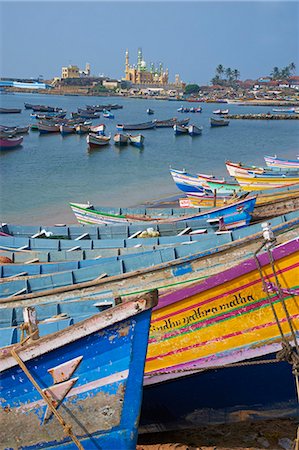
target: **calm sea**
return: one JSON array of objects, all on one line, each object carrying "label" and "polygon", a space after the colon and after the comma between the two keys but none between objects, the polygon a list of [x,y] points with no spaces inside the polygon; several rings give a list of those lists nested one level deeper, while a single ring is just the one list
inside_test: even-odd
[{"label": "calm sea", "polygon": [[[157,129],[144,131],[145,145],[141,151],[131,146],[119,148],[113,144],[96,150],[88,151],[86,136],[72,135],[63,137],[59,134],[41,135],[37,132],[30,131],[24,138],[22,147],[13,150],[0,152],[0,210],[1,222],[33,224],[75,223],[74,217],[67,202],[90,202],[96,205],[131,206],[169,196],[174,195],[178,192],[169,173],[169,167],[187,170],[191,172],[212,173],[218,176],[227,176],[224,163],[226,159],[263,166],[263,156],[276,154],[282,157],[295,158],[299,148],[299,121],[257,121],[231,120],[230,126],[221,128],[210,128],[209,119],[214,109],[229,107],[230,113],[261,113],[271,111],[271,107],[253,107],[232,105],[202,104],[203,113],[180,114],[176,110],[183,104],[190,107],[197,105],[185,102],[130,99],[112,97],[54,96],[38,94],[0,95],[1,106],[22,108],[22,114],[1,114],[1,125],[26,125],[32,121],[30,117],[31,110],[24,110],[24,102],[62,107],[69,113],[90,104],[117,103],[123,105],[123,109],[114,111],[115,120],[101,118],[92,122],[96,124],[107,123],[106,134],[114,135],[117,123],[138,123],[154,119],[161,120],[176,116],[179,118],[190,117],[190,123],[203,126],[203,134],[197,137],[183,136],[175,136],[172,129]],[[155,111],[155,115],[147,116],[146,111],[149,107]]]}]

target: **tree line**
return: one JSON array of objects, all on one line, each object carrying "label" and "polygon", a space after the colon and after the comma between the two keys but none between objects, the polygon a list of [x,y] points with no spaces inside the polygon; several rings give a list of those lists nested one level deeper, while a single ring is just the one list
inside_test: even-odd
[{"label": "tree line", "polygon": [[212,78],[211,83],[215,85],[231,86],[235,84],[237,84],[236,83],[240,76],[240,71],[237,69],[226,68],[221,64],[219,64],[216,68],[216,73],[214,77]]},{"label": "tree line", "polygon": [[289,78],[295,71],[296,67],[295,63],[293,62],[291,63],[285,67],[281,68],[281,69],[276,66],[275,66],[270,74],[271,78],[274,80],[281,80]]}]

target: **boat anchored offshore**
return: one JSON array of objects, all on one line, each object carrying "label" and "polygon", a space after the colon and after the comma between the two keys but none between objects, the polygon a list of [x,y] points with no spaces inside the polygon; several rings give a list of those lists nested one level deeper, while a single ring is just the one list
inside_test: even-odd
[{"label": "boat anchored offshore", "polygon": [[210,119],[210,123],[211,127],[228,126],[229,124],[229,120],[226,119],[216,118],[211,117]]},{"label": "boat anchored offshore", "polygon": [[116,133],[113,138],[115,144],[120,145],[127,145],[129,140],[129,135],[120,133]]},{"label": "boat anchored offshore", "polygon": [[91,133],[87,136],[86,140],[90,148],[95,148],[106,145],[110,143],[111,136],[109,136],[99,135]]}]

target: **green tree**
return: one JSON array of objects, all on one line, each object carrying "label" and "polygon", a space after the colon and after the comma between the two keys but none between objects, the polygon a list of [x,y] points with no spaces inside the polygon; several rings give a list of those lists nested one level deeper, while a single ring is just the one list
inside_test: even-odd
[{"label": "green tree", "polygon": [[293,73],[295,72],[296,68],[296,66],[294,62],[291,62],[288,67],[289,67],[290,72]]},{"label": "green tree", "polygon": [[276,66],[275,66],[270,74],[271,78],[275,80],[279,80],[277,79],[281,78],[281,74],[280,69]]},{"label": "green tree", "polygon": [[184,93],[187,95],[189,95],[195,93],[195,94],[198,93],[200,89],[199,85],[195,84],[188,84],[190,85],[186,85]]},{"label": "green tree", "polygon": [[219,77],[219,79],[221,79],[225,71],[224,66],[221,64],[219,64],[216,68],[216,75],[220,76]]},{"label": "green tree", "polygon": [[228,81],[231,82],[233,81],[233,72],[231,68],[227,68],[225,71],[226,76]]},{"label": "green tree", "polygon": [[213,85],[217,85],[221,84],[221,80],[219,75],[216,75],[216,76],[212,78],[211,82]]},{"label": "green tree", "polygon": [[234,80],[237,81],[239,79],[240,75],[240,73],[238,69],[234,69],[233,74]]}]

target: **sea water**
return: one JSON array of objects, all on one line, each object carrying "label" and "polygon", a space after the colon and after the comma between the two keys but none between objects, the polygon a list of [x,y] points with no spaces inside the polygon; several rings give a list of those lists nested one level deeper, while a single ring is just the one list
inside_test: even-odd
[{"label": "sea water", "polygon": [[[106,123],[106,135],[111,134],[111,144],[94,150],[89,150],[85,136],[73,134],[62,137],[59,133],[42,135],[31,130],[19,148],[0,152],[0,222],[31,224],[75,223],[75,219],[67,203],[76,202],[107,206],[132,206],[179,194],[168,168],[183,169],[193,173],[204,173],[229,178],[225,166],[226,160],[264,166],[263,156],[276,154],[282,157],[295,159],[299,149],[299,122],[295,120],[231,120],[228,127],[211,128],[209,122],[213,110],[219,109],[219,104],[205,103],[200,104],[176,101],[151,100],[117,97],[60,96],[22,93],[0,95],[1,107],[22,108],[21,114],[1,114],[1,125],[14,126],[24,126],[34,121],[29,115],[33,111],[24,109],[24,103],[39,104],[60,107],[68,111],[67,117],[78,108],[84,108],[89,105],[116,103],[123,105],[123,109],[113,110],[115,119],[106,119],[101,115],[100,119],[93,120],[93,125]],[[162,128],[140,131],[145,137],[143,150],[130,145],[122,147],[114,145],[113,138],[118,123],[139,123],[155,119],[164,120],[173,117],[180,119],[190,117],[190,123],[203,126],[202,136],[192,137],[188,135],[175,136],[172,128]],[[264,113],[272,111],[272,107],[259,107],[222,104],[231,114],[246,113]],[[176,111],[182,105],[190,107],[202,106],[202,113],[180,113]],[[149,107],[156,113],[150,116],[145,112]],[[135,135],[139,131],[128,131]]]}]

